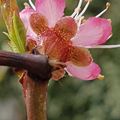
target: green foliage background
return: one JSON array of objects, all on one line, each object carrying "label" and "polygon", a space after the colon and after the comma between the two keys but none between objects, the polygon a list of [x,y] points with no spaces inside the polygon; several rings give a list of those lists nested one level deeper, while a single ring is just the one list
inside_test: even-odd
[{"label": "green foliage background", "polygon": [[[120,48],[116,49],[97,49],[91,50],[93,56],[95,61],[101,66],[103,74],[105,75],[105,80],[101,81],[100,80],[92,81],[81,81],[73,78],[67,77],[63,78],[60,82],[51,81],[49,85],[48,104],[48,120],[104,120],[120,120]],[[22,95],[21,91],[21,87],[17,80],[17,78],[12,71],[12,70],[6,67],[0,67],[0,120],[26,120],[26,116],[24,104]],[[120,7],[120,0],[109,0],[111,3],[111,7],[108,12],[103,17],[112,19],[113,31],[113,37],[106,44],[120,44],[120,13],[119,15]],[[86,17],[94,16],[104,9],[107,0],[94,0],[91,4],[86,13]],[[0,50],[9,50],[7,43],[8,43],[8,39],[2,33],[5,29],[4,22],[0,16]],[[66,14],[69,15],[71,14],[76,5],[78,0],[66,0],[67,3]],[[26,0],[18,0],[19,5],[21,9],[24,7],[23,4]]]}]

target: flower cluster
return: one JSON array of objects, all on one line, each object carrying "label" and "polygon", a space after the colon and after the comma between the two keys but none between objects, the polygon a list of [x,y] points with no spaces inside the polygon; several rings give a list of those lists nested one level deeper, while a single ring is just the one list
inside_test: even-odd
[{"label": "flower cluster", "polygon": [[[57,80],[58,80],[64,76],[65,72],[65,71],[70,75],[77,78],[84,80],[92,80],[97,78],[102,79],[103,77],[101,74],[101,70],[99,66],[94,62],[92,57],[88,49],[88,48],[115,47],[113,46],[99,46],[99,45],[104,43],[110,38],[112,34],[112,30],[111,21],[107,19],[99,17],[105,12],[106,12],[109,7],[109,3],[106,4],[106,8],[101,13],[94,17],[91,17],[87,19],[85,19],[83,15],[91,2],[91,0],[79,0],[78,6],[75,10],[72,15],[68,16],[64,16],[65,2],[65,0],[37,0],[35,1],[35,5],[29,0],[31,7],[26,3],[25,4],[25,9],[20,12],[20,16],[24,24],[27,31],[27,44],[28,50],[32,50],[35,47],[39,50],[40,54],[47,55],[51,64],[53,65],[55,69],[52,73],[52,79]],[[81,8],[82,2],[86,2],[85,6],[82,11]]]}]

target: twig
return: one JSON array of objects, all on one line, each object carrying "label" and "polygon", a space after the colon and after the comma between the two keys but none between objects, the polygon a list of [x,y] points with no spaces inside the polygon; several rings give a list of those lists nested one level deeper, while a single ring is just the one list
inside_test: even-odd
[{"label": "twig", "polygon": [[47,111],[46,107],[47,99],[47,87],[49,79],[51,76],[51,67],[48,63],[48,58],[44,56],[40,55],[26,54],[19,54],[10,52],[0,51],[0,65],[8,66],[12,67],[21,68],[19,69],[24,69],[27,71],[25,75],[22,79],[23,79],[23,83],[22,83],[25,94],[24,98],[25,98],[27,113],[28,120],[47,120]]}]

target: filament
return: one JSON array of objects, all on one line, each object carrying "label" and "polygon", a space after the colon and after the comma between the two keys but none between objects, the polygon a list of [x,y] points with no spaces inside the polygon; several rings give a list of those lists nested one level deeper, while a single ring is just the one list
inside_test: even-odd
[{"label": "filament", "polygon": [[82,11],[76,18],[77,19],[79,19],[86,11],[91,1],[92,0],[87,0],[87,3]]},{"label": "filament", "polygon": [[83,15],[78,22],[78,27],[81,25],[82,21],[82,19],[83,21],[85,17]]},{"label": "filament", "polygon": [[72,17],[77,16],[79,14],[80,10],[83,0],[79,0],[78,6],[76,8],[71,16]]},{"label": "filament", "polygon": [[101,49],[102,48],[107,49],[116,48],[120,48],[120,44],[116,45],[102,45],[90,46],[85,46],[85,48],[89,48],[93,49],[96,48],[100,48]]},{"label": "filament", "polygon": [[33,0],[29,0],[29,3],[34,10],[36,10],[35,6],[32,1]]},{"label": "filament", "polygon": [[106,8],[95,17],[100,17],[102,15],[107,11],[110,6],[110,3],[108,1],[106,4]]}]

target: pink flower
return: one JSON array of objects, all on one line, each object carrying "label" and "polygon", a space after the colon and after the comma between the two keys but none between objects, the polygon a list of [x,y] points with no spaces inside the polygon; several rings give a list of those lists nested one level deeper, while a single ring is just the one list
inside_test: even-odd
[{"label": "pink flower", "polygon": [[83,15],[89,5],[91,1],[92,0],[84,0],[87,2],[82,12],[80,14],[80,10],[83,0],[80,0],[77,7],[72,15],[64,17],[65,1],[63,0],[36,0],[35,3],[35,7],[33,4],[30,0],[29,1],[32,7],[26,6],[26,8],[22,11],[20,13],[21,18],[27,30],[27,40],[30,44],[31,40],[36,42],[37,46],[39,46],[39,50],[41,54],[44,54],[48,56],[51,64],[53,63],[57,63],[59,64],[53,66],[57,69],[53,72],[53,74],[52,79],[57,80],[63,77],[65,72],[64,71],[65,69],[68,73],[68,74],[74,77],[84,80],[92,80],[97,78],[101,78],[101,70],[100,68],[93,60],[90,53],[87,48],[91,48],[102,47],[97,45],[105,43],[110,37],[112,33],[112,29],[110,20],[99,17],[108,9],[109,5],[107,2],[106,9],[99,14],[95,17],[91,17],[86,20],[84,19]]}]

